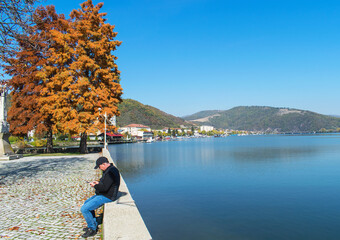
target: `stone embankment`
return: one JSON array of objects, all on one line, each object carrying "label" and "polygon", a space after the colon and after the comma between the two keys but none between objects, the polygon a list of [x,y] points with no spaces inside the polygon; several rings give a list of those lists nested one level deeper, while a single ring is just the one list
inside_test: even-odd
[{"label": "stone embankment", "polygon": [[[81,239],[82,229],[86,224],[80,212],[80,208],[84,201],[86,199],[93,194],[93,189],[85,182],[96,179],[100,176],[100,172],[93,169],[96,160],[101,154],[91,154],[87,155],[79,155],[63,157],[31,157],[4,162],[0,162],[0,238],[9,239],[30,239],[34,240],[41,239]],[[87,239],[100,239],[101,233],[95,236]]]},{"label": "stone embankment", "polygon": [[[80,208],[85,200],[93,194],[93,190],[86,181],[91,181],[99,178],[101,174],[100,170],[94,170],[95,160],[102,154],[91,154],[87,155],[81,155],[57,157],[31,157],[4,162],[0,162],[0,238],[9,239],[26,239],[31,240],[44,239],[79,239],[83,233],[82,229],[86,224],[80,212]],[[106,240],[122,239],[129,240],[152,240],[135,203],[131,196],[123,178],[120,187],[119,198],[115,201],[105,205],[103,226],[97,235],[87,239],[101,239],[102,234]],[[103,154],[112,162],[111,156],[107,150],[103,149]]]},{"label": "stone embankment", "polygon": [[[122,176],[121,178],[121,184],[119,190],[118,199],[114,202],[105,204],[104,209],[103,232],[104,240],[151,240],[152,238],[146,226],[132,197]],[[112,159],[108,150],[103,149],[103,156],[107,157],[111,163],[113,163]]]}]

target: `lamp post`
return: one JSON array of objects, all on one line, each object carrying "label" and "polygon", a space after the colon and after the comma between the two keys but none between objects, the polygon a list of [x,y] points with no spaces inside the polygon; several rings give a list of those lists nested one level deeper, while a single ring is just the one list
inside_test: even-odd
[{"label": "lamp post", "polygon": [[[107,125],[106,127],[107,121],[107,114],[105,110],[104,117],[104,148],[107,149],[107,139],[106,135],[107,131]],[[115,114],[110,120],[111,125],[110,123],[110,125],[116,126],[116,117]],[[98,109],[100,113],[101,109],[101,108]]]},{"label": "lamp post", "polygon": [[[106,132],[107,132],[106,128],[107,114],[105,110],[104,117],[104,148],[106,149],[107,148],[106,137]],[[99,115],[103,116],[102,115],[101,113],[100,115],[101,108],[98,108],[99,112]]]},{"label": "lamp post", "polygon": [[107,116],[106,111],[104,115],[105,118],[104,127],[105,125],[104,130],[104,148],[107,149],[106,134],[107,130],[106,132],[106,124]]}]

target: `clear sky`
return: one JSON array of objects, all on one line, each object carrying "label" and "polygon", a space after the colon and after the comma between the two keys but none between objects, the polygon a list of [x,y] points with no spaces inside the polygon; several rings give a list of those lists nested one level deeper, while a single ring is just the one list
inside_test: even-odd
[{"label": "clear sky", "polygon": [[[340,1],[317,0],[184,0],[106,0],[102,9],[107,15],[108,22],[116,25],[117,39],[124,42],[115,53],[118,58],[117,64],[121,72],[121,83],[124,90],[123,98],[131,98],[176,116],[182,116],[205,110],[226,110],[236,106],[265,106],[297,108],[325,114],[340,114]],[[57,12],[67,15],[84,1],[72,0],[48,0],[42,3],[56,5]],[[93,3],[103,2],[94,0]]]}]

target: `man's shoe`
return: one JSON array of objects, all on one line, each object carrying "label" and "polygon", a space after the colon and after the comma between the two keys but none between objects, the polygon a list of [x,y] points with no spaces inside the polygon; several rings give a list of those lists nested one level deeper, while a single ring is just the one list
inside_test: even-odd
[{"label": "man's shoe", "polygon": [[83,233],[82,237],[85,238],[96,235],[97,231],[93,230],[89,228],[88,228],[84,234]]},{"label": "man's shoe", "polygon": [[[84,227],[86,228],[81,229],[86,232],[86,231],[91,228],[88,227]],[[98,228],[97,226],[96,232],[98,232]]]}]

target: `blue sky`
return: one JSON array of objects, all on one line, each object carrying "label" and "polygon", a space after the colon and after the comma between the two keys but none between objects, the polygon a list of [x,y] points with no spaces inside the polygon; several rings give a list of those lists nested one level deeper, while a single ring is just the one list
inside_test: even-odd
[{"label": "blue sky", "polygon": [[[107,13],[108,22],[116,25],[117,39],[124,42],[115,53],[118,58],[117,64],[122,72],[121,83],[124,90],[123,98],[131,98],[176,116],[182,116],[205,110],[226,110],[236,106],[265,106],[297,108],[325,114],[340,114],[340,69],[339,65],[340,47],[340,1],[258,0],[141,0],[122,0],[118,1],[106,0],[101,11]],[[84,1],[46,0],[43,5],[52,4],[56,6],[57,12],[67,15]],[[96,4],[102,1],[92,1]]]}]

